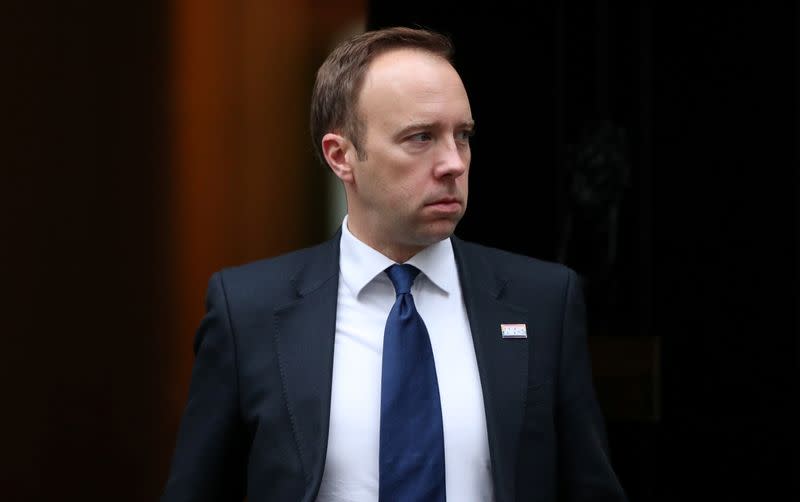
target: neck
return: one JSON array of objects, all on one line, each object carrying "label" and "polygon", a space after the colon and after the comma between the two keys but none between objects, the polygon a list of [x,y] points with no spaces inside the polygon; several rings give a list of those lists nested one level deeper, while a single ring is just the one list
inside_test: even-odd
[{"label": "neck", "polygon": [[419,245],[406,245],[387,242],[374,238],[374,233],[365,231],[359,227],[357,220],[355,223],[350,215],[348,216],[347,227],[352,235],[365,244],[397,263],[403,263],[407,261],[426,247]]}]

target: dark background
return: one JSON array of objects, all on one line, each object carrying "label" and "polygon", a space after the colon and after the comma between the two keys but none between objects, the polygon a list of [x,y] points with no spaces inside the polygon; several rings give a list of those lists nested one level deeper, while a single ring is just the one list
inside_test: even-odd
[{"label": "dark background", "polygon": [[[365,4],[368,27],[402,24],[435,27],[451,34],[478,125],[471,175],[470,208],[457,233],[464,238],[571,265],[584,277],[590,311],[590,340],[601,402],[607,413],[611,454],[632,501],[776,499],[796,484],[797,319],[798,143],[797,117],[798,11],[792,3],[725,2],[718,5],[550,1],[523,8],[494,2],[472,9],[454,1]],[[191,333],[173,334],[169,296],[185,285],[163,281],[169,273],[169,226],[162,221],[168,209],[174,130],[170,122],[172,20],[175,12],[165,2],[13,2],[3,10],[3,47],[2,256],[6,274],[0,367],[3,446],[0,495],[4,500],[154,500],[163,486],[188,373],[174,365],[174,357],[190,358]],[[311,2],[310,18],[334,15],[319,2]],[[325,238],[318,223],[309,222],[308,243]],[[186,292],[201,305],[203,290]]]},{"label": "dark background", "polygon": [[[590,316],[590,337],[601,401],[607,413],[612,459],[631,500],[770,500],[790,491],[796,472],[797,331],[798,139],[797,123],[798,13],[793,4],[757,5],[751,2],[700,3],[548,2],[521,9],[494,1],[465,11],[454,1],[427,8],[428,2],[371,3],[370,26],[417,25],[449,32],[456,43],[456,60],[470,95],[478,132],[473,144],[470,208],[457,233],[462,237],[571,265],[584,277]],[[612,369],[628,367],[644,346],[656,349],[650,371],[621,377]],[[576,198],[573,182],[591,190],[589,198]],[[644,409],[619,407],[626,401],[647,400]],[[635,380],[645,383],[645,393],[636,393]],[[617,249],[609,254],[609,239]]]}]

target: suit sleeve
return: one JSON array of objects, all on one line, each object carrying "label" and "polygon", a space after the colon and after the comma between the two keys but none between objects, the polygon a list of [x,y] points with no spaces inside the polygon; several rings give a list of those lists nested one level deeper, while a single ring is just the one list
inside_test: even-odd
[{"label": "suit sleeve", "polygon": [[195,357],[187,405],[182,416],[168,480],[162,498],[162,502],[205,501],[241,501],[244,495],[246,447],[243,428],[240,418],[236,342],[230,318],[222,275],[218,272],[210,278],[206,300],[206,313],[197,331],[194,344]]},{"label": "suit sleeve", "polygon": [[582,288],[575,273],[570,271],[565,295],[560,358],[558,406],[557,410],[559,491],[561,500],[576,501],[625,501],[626,497],[609,460],[605,424],[594,390],[586,334],[586,312]]}]

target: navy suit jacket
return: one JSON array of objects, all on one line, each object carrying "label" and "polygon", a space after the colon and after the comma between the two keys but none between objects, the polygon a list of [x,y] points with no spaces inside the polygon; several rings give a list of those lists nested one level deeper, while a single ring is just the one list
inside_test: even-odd
[{"label": "navy suit jacket", "polygon": [[[322,245],[215,273],[210,280],[207,297],[207,312],[197,332],[194,346],[195,356],[188,401],[180,426],[174,456],[162,501],[241,501],[245,495],[249,501],[315,501],[322,478],[327,447],[339,269],[339,234]],[[469,243],[453,237],[453,246],[476,353],[483,394],[496,502],[529,501],[617,501],[626,499],[609,461],[603,419],[595,397],[586,342],[583,296],[575,273],[566,267]],[[525,323],[528,339],[503,339],[500,323]]]}]

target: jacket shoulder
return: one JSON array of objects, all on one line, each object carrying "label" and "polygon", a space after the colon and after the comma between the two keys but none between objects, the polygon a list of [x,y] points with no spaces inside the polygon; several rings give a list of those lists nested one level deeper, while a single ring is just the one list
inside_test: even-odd
[{"label": "jacket shoulder", "polygon": [[265,258],[250,262],[224,268],[217,272],[224,275],[226,282],[232,282],[245,284],[252,281],[259,281],[262,277],[282,278],[290,278],[299,268],[328,251],[331,243],[327,241],[316,245],[285,253],[277,256]]},{"label": "jacket shoulder", "polygon": [[310,287],[315,283],[322,283],[334,277],[338,272],[338,236],[320,244],[276,256],[222,269],[215,273],[211,280],[217,277],[231,306],[252,307],[281,304],[296,298],[299,290]]},{"label": "jacket shoulder", "polygon": [[464,257],[475,263],[481,263],[495,272],[498,276],[522,279],[534,279],[539,283],[543,282],[552,283],[562,283],[569,280],[570,276],[577,276],[574,270],[563,264],[516,253],[501,249],[472,242],[458,239],[457,245]]}]

